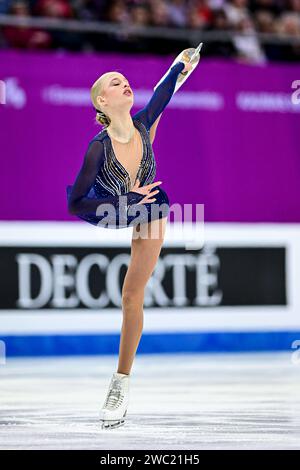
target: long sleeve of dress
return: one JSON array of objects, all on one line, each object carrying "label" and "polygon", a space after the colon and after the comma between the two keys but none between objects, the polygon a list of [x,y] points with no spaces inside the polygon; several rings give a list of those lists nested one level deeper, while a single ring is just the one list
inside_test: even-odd
[{"label": "long sleeve of dress", "polygon": [[[81,168],[73,185],[67,185],[67,191],[68,209],[71,214],[80,215],[87,215],[96,216],[97,207],[101,204],[112,204],[116,207],[118,207],[118,200],[119,196],[108,196],[100,199],[89,193],[96,179],[100,167],[104,160],[104,146],[102,142],[97,140],[90,143],[86,152]],[[130,192],[124,195],[127,196],[127,204],[130,205],[139,202],[144,196],[135,192]]]},{"label": "long sleeve of dress", "polygon": [[169,102],[174,92],[175,87],[179,73],[184,69],[185,65],[183,62],[180,61],[171,68],[169,73],[156,89],[149,102],[145,107],[133,116],[137,118],[145,125],[145,127],[149,130],[158,117],[162,112]]}]

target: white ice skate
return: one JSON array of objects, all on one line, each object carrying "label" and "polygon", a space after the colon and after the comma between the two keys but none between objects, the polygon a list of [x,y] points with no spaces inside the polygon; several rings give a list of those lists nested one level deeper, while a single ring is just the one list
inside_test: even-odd
[{"label": "white ice skate", "polygon": [[113,374],[104,404],[100,412],[100,419],[102,423],[102,429],[113,428],[119,427],[124,424],[128,406],[129,402],[129,375],[123,374],[117,372]]}]

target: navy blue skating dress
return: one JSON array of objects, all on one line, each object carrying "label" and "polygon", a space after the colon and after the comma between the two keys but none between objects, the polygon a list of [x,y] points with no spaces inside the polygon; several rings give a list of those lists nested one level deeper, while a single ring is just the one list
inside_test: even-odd
[{"label": "navy blue skating dress", "polygon": [[[169,200],[165,191],[158,186],[153,189],[160,191],[155,196],[156,202],[137,204],[146,196],[130,190],[131,184],[130,177],[127,171],[115,156],[110,137],[104,128],[90,141],[81,168],[73,185],[67,185],[67,198],[69,212],[89,223],[100,227],[111,228],[122,228],[136,225],[167,216],[169,212]],[[185,64],[179,61],[171,69],[161,84],[157,87],[148,104],[132,117],[133,123],[141,135],[143,150],[142,159],[136,176],[140,181],[140,186],[144,186],[153,182],[156,174],[156,165],[150,137],[150,128],[167,105],[173,95],[178,75],[184,68]]]}]

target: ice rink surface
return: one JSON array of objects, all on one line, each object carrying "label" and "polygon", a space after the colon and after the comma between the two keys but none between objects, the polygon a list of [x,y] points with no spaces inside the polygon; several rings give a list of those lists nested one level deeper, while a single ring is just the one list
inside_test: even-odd
[{"label": "ice rink surface", "polygon": [[160,355],[137,355],[131,373],[130,402],[125,425],[116,429],[102,430],[97,415],[104,401],[111,376],[117,365],[117,356],[8,359],[5,365],[0,365],[1,392],[0,449],[106,449],[110,450],[151,449],[163,450],[174,449],[300,449],[300,363],[292,362],[292,353],[273,353],[265,354],[207,355],[200,354]]}]

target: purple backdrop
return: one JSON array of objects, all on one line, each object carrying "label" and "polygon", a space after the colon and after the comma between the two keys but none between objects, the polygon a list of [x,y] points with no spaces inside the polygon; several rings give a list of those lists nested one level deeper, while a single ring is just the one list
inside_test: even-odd
[{"label": "purple backdrop", "polygon": [[[300,222],[300,157],[299,144],[300,104],[292,105],[292,82],[300,78],[300,65],[280,65],[256,66],[205,59],[205,47],[201,63],[168,105],[158,127],[154,148],[158,169],[156,178],[161,180],[172,202],[205,204],[205,221],[276,222]],[[79,220],[67,213],[65,185],[73,183],[82,161],[88,142],[102,128],[94,123],[94,113],[89,101],[89,88],[96,78],[105,71],[118,70],[128,78],[135,93],[136,104],[131,113],[143,107],[151,95],[153,87],[169,67],[175,57],[127,56],[116,54],[86,55],[59,53],[36,53],[9,51],[0,51],[0,79],[6,82],[6,105],[0,105],[1,133],[1,198],[0,219],[5,220]]]}]

